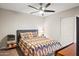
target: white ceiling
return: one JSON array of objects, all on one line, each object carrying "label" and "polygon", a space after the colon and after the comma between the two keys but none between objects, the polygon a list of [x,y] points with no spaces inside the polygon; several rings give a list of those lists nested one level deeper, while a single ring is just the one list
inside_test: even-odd
[{"label": "white ceiling", "polygon": [[[27,6],[27,5],[31,5],[37,8],[39,8],[41,6],[37,3],[0,3],[0,8],[2,8],[10,10],[20,12],[27,13],[31,14],[29,13],[31,12],[38,11],[34,9]],[[52,3],[47,9],[51,10],[55,10],[55,12],[53,13],[45,13],[44,17],[45,16],[46,16],[57,13],[63,11],[67,10],[71,8],[73,8],[77,6],[79,6],[79,4],[77,3]],[[38,13],[34,13],[36,14],[33,14],[31,15],[42,16]]]}]

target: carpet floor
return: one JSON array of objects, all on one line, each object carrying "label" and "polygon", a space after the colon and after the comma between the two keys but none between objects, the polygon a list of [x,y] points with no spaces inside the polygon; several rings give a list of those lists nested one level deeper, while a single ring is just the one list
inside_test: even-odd
[{"label": "carpet floor", "polygon": [[17,47],[18,48],[9,49],[5,49],[3,50],[4,49],[0,50],[0,56],[24,56],[21,50]]},{"label": "carpet floor", "polygon": [[0,50],[0,56],[18,56],[19,55],[15,47],[14,49],[2,50]]}]

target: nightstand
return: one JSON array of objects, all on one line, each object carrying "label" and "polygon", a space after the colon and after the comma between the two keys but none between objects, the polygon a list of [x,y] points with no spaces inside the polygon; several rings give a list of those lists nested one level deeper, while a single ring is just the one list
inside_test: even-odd
[{"label": "nightstand", "polygon": [[7,48],[16,48],[17,45],[15,39],[15,35],[14,34],[10,34],[6,37],[8,37],[7,42]]}]

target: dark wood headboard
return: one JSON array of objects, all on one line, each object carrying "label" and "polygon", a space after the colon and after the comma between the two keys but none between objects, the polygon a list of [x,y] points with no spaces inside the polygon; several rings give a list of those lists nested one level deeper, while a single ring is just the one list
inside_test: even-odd
[{"label": "dark wood headboard", "polygon": [[16,33],[17,37],[16,35],[17,43],[18,45],[20,38],[20,33],[29,32],[37,32],[37,36],[38,34],[38,30],[36,29],[32,29],[28,30],[17,30]]}]

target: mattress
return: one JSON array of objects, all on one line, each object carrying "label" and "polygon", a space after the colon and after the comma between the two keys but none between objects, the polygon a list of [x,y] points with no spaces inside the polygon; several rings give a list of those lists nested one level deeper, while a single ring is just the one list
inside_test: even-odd
[{"label": "mattress", "polygon": [[60,48],[61,48],[61,44],[58,42],[57,41],[46,38],[36,38],[38,37],[30,39],[25,39],[21,38],[19,42],[19,45],[21,49],[24,54],[24,55],[29,56],[48,56],[53,55],[54,51]]}]

